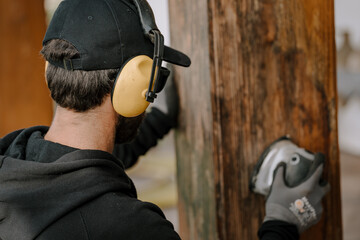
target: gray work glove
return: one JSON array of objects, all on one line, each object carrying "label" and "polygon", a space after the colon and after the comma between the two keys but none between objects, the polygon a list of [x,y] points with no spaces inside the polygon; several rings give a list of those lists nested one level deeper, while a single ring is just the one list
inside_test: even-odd
[{"label": "gray work glove", "polygon": [[323,164],[320,164],[312,176],[302,183],[295,187],[291,188],[286,185],[284,179],[285,174],[284,170],[285,166],[280,166],[276,171],[273,184],[266,202],[266,215],[263,221],[275,220],[279,220],[291,223],[297,226],[299,233],[301,233],[319,221],[323,210],[321,201],[325,194],[329,191],[330,187],[329,183],[323,184],[319,183],[323,170]]}]

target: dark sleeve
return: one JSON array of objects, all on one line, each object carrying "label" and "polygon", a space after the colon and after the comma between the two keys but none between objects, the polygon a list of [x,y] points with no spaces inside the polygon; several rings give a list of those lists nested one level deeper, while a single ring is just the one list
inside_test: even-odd
[{"label": "dark sleeve", "polygon": [[167,220],[159,207],[151,203],[143,202],[137,199],[129,197],[120,193],[109,193],[94,201],[84,208],[80,209],[88,231],[89,239],[104,240],[180,240],[179,236],[174,229],[172,223]]},{"label": "dark sleeve", "polygon": [[138,204],[133,207],[137,214],[135,218],[130,217],[129,215],[128,220],[129,225],[133,224],[137,226],[136,229],[138,231],[134,231],[128,236],[133,236],[126,239],[147,240],[147,239],[166,240],[181,240],[180,236],[177,233],[174,229],[172,223],[167,220],[164,215],[160,208],[155,205],[151,203],[142,202],[138,202]]},{"label": "dark sleeve", "polygon": [[267,221],[263,223],[258,232],[259,239],[262,240],[298,240],[299,238],[299,234],[296,226],[282,221]]},{"label": "dark sleeve", "polygon": [[157,108],[153,107],[149,113],[147,113],[139,129],[139,132],[137,136],[132,142],[124,144],[116,144],[114,148],[113,155],[122,160],[124,165],[126,169],[132,167],[137,161],[140,156],[145,154],[152,147],[157,145],[158,140],[164,137],[164,135],[168,133],[172,127],[171,122],[167,115],[162,112]]},{"label": "dark sleeve", "polygon": [[93,200],[74,210],[53,223],[42,232],[35,240],[86,240],[90,239],[97,240],[180,240],[179,236],[174,229],[172,223],[167,220],[161,210],[154,204],[143,202],[120,193],[108,193],[98,198]]}]

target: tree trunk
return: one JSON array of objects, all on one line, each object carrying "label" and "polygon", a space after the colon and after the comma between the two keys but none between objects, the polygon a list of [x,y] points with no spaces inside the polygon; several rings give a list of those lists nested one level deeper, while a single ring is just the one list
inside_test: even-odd
[{"label": "tree trunk", "polygon": [[181,103],[180,126],[176,135],[178,167],[179,203],[181,236],[185,239],[257,239],[257,231],[264,217],[264,198],[249,191],[249,178],[257,160],[265,147],[278,137],[289,134],[296,144],[313,151],[325,153],[327,159],[324,176],[331,184],[331,191],[324,199],[324,211],[321,222],[302,235],[302,239],[342,239],[339,158],[337,135],[337,105],[333,2],[328,0],[236,0],[206,0],[190,1],[170,0],[171,40],[173,46],[189,54],[192,60],[191,69],[176,68],[175,77],[180,91]]},{"label": "tree trunk", "polygon": [[44,79],[44,62],[39,53],[41,49],[43,36],[46,28],[45,23],[44,0],[0,0],[0,114],[0,137],[13,130],[30,126],[50,123],[52,116],[52,103]]}]

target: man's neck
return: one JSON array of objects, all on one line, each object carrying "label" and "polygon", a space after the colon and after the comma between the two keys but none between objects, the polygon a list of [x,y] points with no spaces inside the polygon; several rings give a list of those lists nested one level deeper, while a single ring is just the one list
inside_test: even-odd
[{"label": "man's neck", "polygon": [[114,145],[115,131],[117,116],[112,107],[110,98],[106,98],[105,102],[101,106],[83,113],[76,112],[58,106],[52,123],[49,130],[45,136],[45,140],[80,149],[89,149],[106,151],[112,153]]}]

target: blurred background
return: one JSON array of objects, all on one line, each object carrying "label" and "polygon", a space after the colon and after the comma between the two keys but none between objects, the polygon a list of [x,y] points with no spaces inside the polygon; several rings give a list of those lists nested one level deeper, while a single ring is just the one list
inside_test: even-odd
[{"label": "blurred background", "polygon": [[360,1],[356,0],[335,0],[335,18],[336,32],[337,54],[337,70],[339,109],[338,114],[339,136],[340,153],[341,175],[342,199],[343,226],[344,240],[356,240],[360,239],[360,217],[360,210],[358,207],[360,200],[360,105],[360,15],[358,14],[360,9]]},{"label": "blurred background", "polygon": [[[53,105],[46,87],[43,76],[44,64],[39,53],[46,26],[57,6],[62,0],[38,0],[34,1],[18,0],[7,1],[0,0],[0,115],[0,137],[13,130],[36,125],[49,125],[53,114]],[[338,113],[341,172],[344,240],[360,240],[360,210],[357,206],[360,202],[360,80],[360,0],[335,0],[335,15],[338,74],[338,91],[339,109]],[[139,198],[145,201],[153,202],[161,207],[169,220],[173,222],[174,226],[178,230],[178,224],[176,178],[176,164],[172,131],[167,137],[160,141],[158,146],[142,157],[137,165],[127,172],[133,178],[139,194]],[[167,45],[171,45],[169,30],[168,5],[167,0],[148,0],[154,11],[158,26],[163,34]],[[156,105],[163,109],[164,106],[163,97],[160,96]]]}]

